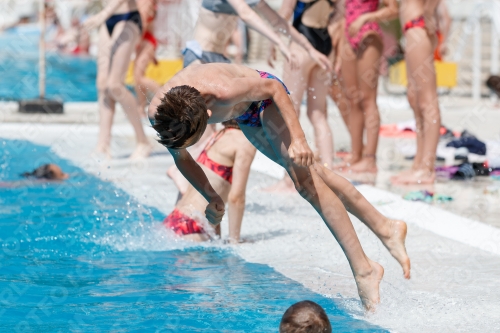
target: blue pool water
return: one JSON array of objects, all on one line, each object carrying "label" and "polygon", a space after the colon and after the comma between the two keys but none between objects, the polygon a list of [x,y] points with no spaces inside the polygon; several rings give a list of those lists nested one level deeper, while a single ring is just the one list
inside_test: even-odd
[{"label": "blue pool water", "polygon": [[[14,29],[0,34],[0,100],[15,100],[36,98],[39,94],[38,85],[38,43],[39,35],[37,31],[30,31],[26,29]],[[55,52],[48,52],[46,58],[46,97],[66,101],[97,101],[97,95],[95,83],[96,73],[96,61],[90,57],[78,57],[59,54]]]},{"label": "blue pool water", "polygon": [[247,263],[229,250],[214,245],[190,247],[172,237],[161,225],[163,215],[155,208],[141,206],[131,197],[111,184],[98,179],[52,153],[49,148],[24,141],[0,140],[0,182],[20,181],[19,173],[48,162],[56,163],[73,176],[66,183],[40,183],[11,188],[0,188],[0,332],[272,332],[276,332],[282,313],[294,302],[305,299],[316,301],[326,309],[336,332],[380,332],[385,331],[353,317],[337,301],[314,293],[265,265]]}]

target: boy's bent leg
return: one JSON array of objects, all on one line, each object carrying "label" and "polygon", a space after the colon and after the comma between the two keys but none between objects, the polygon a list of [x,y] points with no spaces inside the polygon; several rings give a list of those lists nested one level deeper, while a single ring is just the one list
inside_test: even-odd
[{"label": "boy's bent leg", "polygon": [[284,124],[283,118],[274,105],[270,105],[262,115],[263,128],[240,126],[248,139],[264,154],[275,162],[285,167],[300,194],[316,209],[342,248],[349,262],[355,278],[361,300],[367,309],[372,309],[375,304],[379,302],[379,284],[383,274],[383,267],[368,259],[363,250],[347,214],[340,201],[333,192],[323,181],[316,172],[314,167],[302,168],[295,166],[291,161],[287,153],[291,142],[289,130]]},{"label": "boy's bent leg", "polygon": [[336,174],[330,170],[319,165],[315,165],[315,169],[318,174],[330,189],[334,191],[349,212],[358,218],[375,233],[394,258],[399,262],[403,269],[404,277],[410,279],[410,260],[407,254],[405,246],[405,240],[407,232],[407,224],[403,221],[390,219],[381,214],[350,182],[341,176]]}]

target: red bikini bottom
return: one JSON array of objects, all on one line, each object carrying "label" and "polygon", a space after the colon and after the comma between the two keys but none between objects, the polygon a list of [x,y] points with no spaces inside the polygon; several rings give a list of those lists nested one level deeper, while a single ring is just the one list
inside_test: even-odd
[{"label": "red bikini bottom", "polygon": [[176,234],[180,236],[192,234],[198,234],[205,233],[204,229],[200,226],[199,226],[195,220],[176,209],[170,214],[170,215],[166,217],[163,223],[166,227],[172,229]]}]

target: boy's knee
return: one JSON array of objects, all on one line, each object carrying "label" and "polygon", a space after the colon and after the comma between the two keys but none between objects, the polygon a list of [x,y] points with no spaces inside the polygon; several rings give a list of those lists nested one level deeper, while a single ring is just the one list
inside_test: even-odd
[{"label": "boy's knee", "polygon": [[408,101],[412,109],[416,109],[418,107],[417,102],[416,96],[413,94],[408,94]]},{"label": "boy's knee", "polygon": [[295,180],[293,180],[294,186],[297,191],[301,196],[307,200],[308,200],[313,196],[316,194],[315,188],[312,176],[310,173],[308,177],[302,177],[298,178]]},{"label": "boy's knee", "polygon": [[429,106],[429,102],[428,101],[423,99],[419,99],[415,104],[416,104],[416,106],[421,113]]},{"label": "boy's knee", "polygon": [[119,82],[113,81],[108,81],[106,87],[110,95],[115,98],[115,99],[120,97],[120,95],[122,92],[123,84]]},{"label": "boy's knee", "polygon": [[423,96],[418,98],[417,107],[421,113],[428,113],[429,110],[432,110],[437,109],[437,100],[435,99],[431,96]]},{"label": "boy's knee", "polygon": [[364,110],[368,110],[372,108],[376,108],[376,100],[374,96],[369,96],[363,95],[360,101],[360,105],[363,111]]},{"label": "boy's knee", "polygon": [[140,66],[136,66],[134,69],[133,73],[133,77],[136,84],[141,82],[143,78],[143,77],[145,74],[145,69],[141,70],[142,69],[138,67]]},{"label": "boy's knee", "polygon": [[141,73],[137,72],[134,71],[133,75],[134,83],[137,85],[141,83],[142,77]]},{"label": "boy's knee", "polygon": [[311,192],[307,189],[308,188],[300,183],[295,183],[295,188],[301,197],[302,197],[308,201],[311,196]]},{"label": "boy's knee", "polygon": [[316,111],[320,111],[317,109],[313,109],[309,110],[308,108],[307,114],[308,118],[311,122],[314,125],[318,126],[319,125],[328,126],[327,121],[327,117],[326,112],[314,112]]},{"label": "boy's knee", "polygon": [[103,91],[107,89],[107,78],[101,75],[97,77],[96,84],[97,88],[99,91]]}]

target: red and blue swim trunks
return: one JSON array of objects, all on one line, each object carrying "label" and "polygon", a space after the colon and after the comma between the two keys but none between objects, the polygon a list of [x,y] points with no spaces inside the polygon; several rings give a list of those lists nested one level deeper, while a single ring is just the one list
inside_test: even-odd
[{"label": "red and blue swim trunks", "polygon": [[[267,99],[265,100],[253,102],[245,112],[245,113],[235,119],[239,125],[244,125],[252,127],[263,127],[260,119],[260,115],[267,107],[273,103],[272,99]],[[276,80],[282,84],[288,95],[290,93],[284,83],[280,79],[273,75],[269,73],[262,71],[257,71],[260,75],[261,78],[272,79]]]}]

